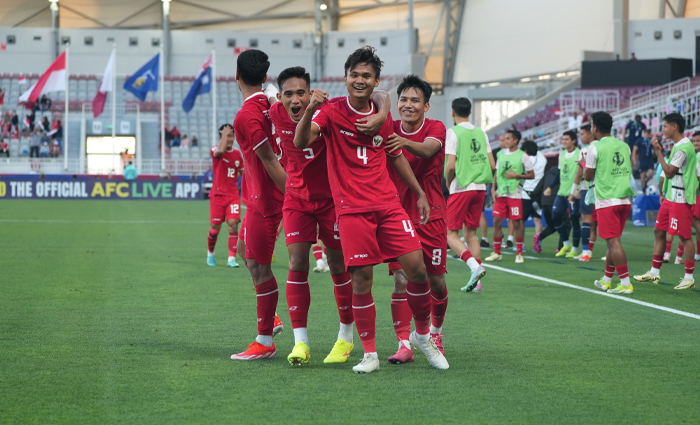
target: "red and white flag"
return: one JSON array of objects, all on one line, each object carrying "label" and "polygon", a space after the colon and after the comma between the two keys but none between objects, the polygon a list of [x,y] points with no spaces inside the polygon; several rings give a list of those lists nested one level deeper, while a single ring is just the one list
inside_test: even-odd
[{"label": "red and white flag", "polygon": [[113,67],[115,56],[115,51],[113,50],[104,73],[101,83],[95,96],[92,102],[92,106],[94,118],[97,118],[103,112],[108,92],[113,92]]},{"label": "red and white flag", "polygon": [[66,83],[65,50],[52,64],[42,76],[36,84],[20,96],[19,103],[35,103],[39,100],[40,96],[46,93],[61,91],[66,91]]},{"label": "red and white flag", "polygon": [[26,85],[27,83],[26,75],[25,77],[24,75],[19,78],[18,83],[20,85]]}]

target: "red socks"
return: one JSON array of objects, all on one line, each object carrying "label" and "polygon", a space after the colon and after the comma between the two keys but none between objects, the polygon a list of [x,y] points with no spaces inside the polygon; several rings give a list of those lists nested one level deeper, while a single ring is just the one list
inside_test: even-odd
[{"label": "red socks", "polygon": [[501,246],[503,239],[503,237],[499,237],[501,238],[494,238],[494,249],[495,253],[500,255],[501,253]]},{"label": "red socks", "polygon": [[318,261],[322,259],[323,252],[323,248],[319,246],[313,246],[312,250],[315,260]]},{"label": "red socks", "polygon": [[685,261],[685,274],[689,274],[690,275],[694,274],[694,268],[695,262],[693,261]]},{"label": "red socks", "polygon": [[220,229],[216,229],[210,228],[208,235],[208,251],[209,253],[213,253],[214,251]]},{"label": "red socks", "polygon": [[591,252],[593,251],[594,247],[594,242],[589,241],[588,246],[588,251]]},{"label": "red socks", "polygon": [[425,335],[429,334],[430,328],[431,304],[429,282],[418,283],[407,281],[407,287],[408,303],[412,312],[415,324],[417,334],[421,335]]},{"label": "red socks", "polygon": [[363,347],[365,353],[376,352],[375,339],[376,315],[376,310],[371,292],[366,294],[361,295],[353,293],[352,302],[353,314],[357,331],[358,331]]},{"label": "red socks", "polygon": [[412,313],[407,301],[407,293],[400,294],[392,293],[391,311],[394,329],[398,340],[400,341],[405,340],[409,340],[410,328],[411,327]]},{"label": "red socks", "polygon": [[663,256],[661,255],[653,255],[652,267],[658,269],[660,269],[663,263]]},{"label": "red socks", "polygon": [[258,335],[272,335],[274,326],[275,314],[279,296],[277,282],[273,276],[271,279],[255,287],[257,298],[257,309],[258,331]]},{"label": "red socks", "polygon": [[613,278],[615,271],[615,267],[611,265],[606,264],[605,269],[605,274],[604,272],[605,277],[607,277],[611,279]]},{"label": "red socks", "polygon": [[310,293],[308,281],[308,272],[300,272],[290,270],[288,276],[286,287],[286,296],[289,313],[293,329],[300,328],[306,328],[310,303]]},{"label": "red socks", "polygon": [[665,253],[670,253],[671,249],[672,241],[667,241],[666,244]]},{"label": "red socks", "polygon": [[629,277],[628,265],[624,265],[620,266],[616,266],[615,269],[617,272],[618,276],[621,280]]},{"label": "red socks", "polygon": [[463,252],[460,256],[460,259],[466,263],[470,258],[473,258],[473,256],[469,249]]},{"label": "red socks", "polygon": [[350,273],[346,272],[338,275],[333,275],[332,279],[334,283],[334,293],[339,313],[341,323],[346,324],[352,324],[354,319],[353,318],[352,304],[353,296]]},{"label": "red socks", "polygon": [[229,233],[228,245],[229,253],[229,257],[235,257],[237,253],[237,251],[238,233],[231,233],[230,235]]},{"label": "red socks", "polygon": [[524,238],[516,238],[516,247],[517,251],[516,254],[518,255],[522,255],[523,252]]},{"label": "red socks", "polygon": [[440,328],[443,324],[448,302],[448,291],[446,285],[442,293],[438,293],[431,290],[430,297],[431,295],[431,306],[432,326],[436,328]]},{"label": "red socks", "polygon": [[680,240],[678,245],[677,252],[677,257],[683,257],[684,251],[684,246]]}]

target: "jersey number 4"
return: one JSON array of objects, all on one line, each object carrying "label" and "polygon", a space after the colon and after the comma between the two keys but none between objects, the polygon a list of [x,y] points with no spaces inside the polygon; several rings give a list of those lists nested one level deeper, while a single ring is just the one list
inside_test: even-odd
[{"label": "jersey number 4", "polygon": [[367,153],[367,148],[365,147],[358,146],[357,149],[357,155],[359,159],[362,159],[364,164],[366,165],[368,160]]}]

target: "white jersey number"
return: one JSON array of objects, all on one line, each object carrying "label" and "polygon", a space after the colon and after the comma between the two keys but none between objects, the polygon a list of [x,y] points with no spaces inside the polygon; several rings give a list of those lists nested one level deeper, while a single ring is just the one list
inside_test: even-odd
[{"label": "white jersey number", "polygon": [[231,178],[235,178],[236,176],[237,169],[235,168],[228,168],[228,177]]},{"label": "white jersey number", "polygon": [[677,230],[678,222],[676,218],[672,218],[671,220],[671,224],[670,225],[671,229]]},{"label": "white jersey number", "polygon": [[415,231],[410,220],[402,220],[403,225],[405,232],[410,233],[411,233],[412,237],[415,237]]},{"label": "white jersey number", "polygon": [[306,148],[302,150],[305,152],[307,152],[307,156],[306,154],[305,157],[307,159],[313,159],[314,157],[314,153],[312,148]]},{"label": "white jersey number", "polygon": [[441,265],[442,261],[442,249],[433,249],[432,265]]},{"label": "white jersey number", "polygon": [[366,165],[368,160],[367,153],[367,148],[358,146],[357,149],[357,155],[359,159],[362,159],[364,164]]},{"label": "white jersey number", "polygon": [[231,210],[231,214],[238,214],[240,210],[240,205],[238,204],[232,204],[231,206],[230,204]]},{"label": "white jersey number", "polygon": [[511,214],[514,216],[518,216],[520,214],[519,209],[519,207],[512,207],[511,210]]}]

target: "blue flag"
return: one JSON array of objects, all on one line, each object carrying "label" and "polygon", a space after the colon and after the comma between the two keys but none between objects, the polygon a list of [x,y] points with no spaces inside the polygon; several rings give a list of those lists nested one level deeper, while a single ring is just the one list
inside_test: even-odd
[{"label": "blue flag", "polygon": [[158,54],[135,73],[129,79],[125,81],[124,89],[134,94],[142,103],[146,98],[148,91],[158,91],[159,77],[159,64],[160,54]]},{"label": "blue flag", "polygon": [[189,113],[193,107],[197,96],[202,94],[211,92],[212,86],[211,75],[212,77],[212,71],[211,64],[212,60],[211,54],[200,70],[188,93],[183,101],[182,107],[185,112]]}]

